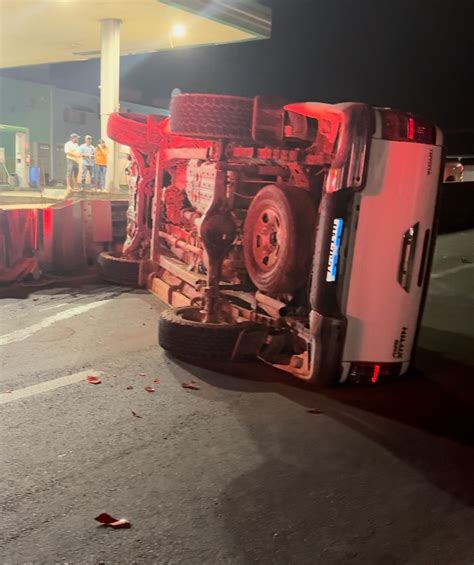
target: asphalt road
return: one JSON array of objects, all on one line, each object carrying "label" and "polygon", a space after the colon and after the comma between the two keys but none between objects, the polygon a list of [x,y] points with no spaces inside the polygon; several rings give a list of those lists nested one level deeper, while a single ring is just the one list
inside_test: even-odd
[{"label": "asphalt road", "polygon": [[[162,305],[152,295],[84,281],[71,287],[2,289],[0,341],[1,380],[0,385],[1,564],[131,564],[135,563],[238,564],[472,564],[474,560],[474,420],[473,321],[474,231],[440,236],[415,370],[403,381],[366,388],[347,387],[322,391],[311,390],[259,364],[237,367],[232,375],[192,367],[173,360],[158,348],[156,338],[157,317]],[[103,512],[131,521],[132,529],[99,528],[93,517]],[[183,390],[181,383],[196,380],[200,390]],[[86,375],[101,376],[101,385],[87,384]],[[307,408],[317,408],[322,414],[309,414]],[[144,391],[151,384],[156,392]]]}]

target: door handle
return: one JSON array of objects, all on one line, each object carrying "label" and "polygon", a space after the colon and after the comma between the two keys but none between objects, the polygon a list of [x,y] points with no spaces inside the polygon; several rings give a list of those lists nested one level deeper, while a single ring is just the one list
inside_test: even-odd
[{"label": "door handle", "polygon": [[406,292],[410,292],[411,281],[413,274],[414,261],[419,229],[419,223],[417,222],[404,233],[402,239],[402,245],[401,256],[398,271],[398,282]]}]

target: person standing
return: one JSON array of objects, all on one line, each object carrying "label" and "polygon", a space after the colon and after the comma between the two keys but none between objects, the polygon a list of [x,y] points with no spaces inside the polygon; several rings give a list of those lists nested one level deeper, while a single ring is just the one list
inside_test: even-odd
[{"label": "person standing", "polygon": [[95,148],[92,144],[92,137],[89,135],[85,135],[85,143],[82,144],[79,149],[82,156],[82,180],[81,184],[83,191],[85,188],[87,172],[89,172],[90,177],[90,181],[91,187],[95,186]]},{"label": "person standing", "polygon": [[66,157],[67,168],[66,175],[66,180],[67,190],[77,189],[78,181],[77,182],[79,171],[79,159],[82,157],[78,143],[79,137],[77,133],[72,133],[70,136],[69,141],[65,143],[64,150]]},{"label": "person standing", "polygon": [[109,150],[105,143],[104,139],[99,139],[96,149],[96,155],[95,159],[96,167],[96,185],[99,190],[105,191],[105,187],[107,167],[107,161]]}]

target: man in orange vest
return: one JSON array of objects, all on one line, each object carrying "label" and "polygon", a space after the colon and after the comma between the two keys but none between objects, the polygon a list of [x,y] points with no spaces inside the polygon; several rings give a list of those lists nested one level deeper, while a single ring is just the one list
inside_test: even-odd
[{"label": "man in orange vest", "polygon": [[105,186],[107,166],[107,158],[109,151],[108,147],[106,145],[104,140],[100,139],[97,144],[95,157],[96,171],[96,181],[97,189],[105,191]]}]

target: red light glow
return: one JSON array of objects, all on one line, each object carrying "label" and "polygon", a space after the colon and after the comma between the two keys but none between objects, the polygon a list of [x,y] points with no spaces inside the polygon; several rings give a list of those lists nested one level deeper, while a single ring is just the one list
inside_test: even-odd
[{"label": "red light glow", "polygon": [[52,209],[50,208],[45,208],[43,211],[43,233],[45,237],[47,237],[51,236],[52,232]]},{"label": "red light glow", "polygon": [[376,383],[378,379],[380,370],[380,365],[374,365],[373,373],[371,378],[371,382],[374,383]]},{"label": "red light glow", "polygon": [[38,209],[34,209],[33,214],[34,234],[34,250],[38,249]]},{"label": "red light glow", "polygon": [[415,121],[413,117],[409,117],[408,119],[407,126],[407,137],[410,141],[415,139]]}]

